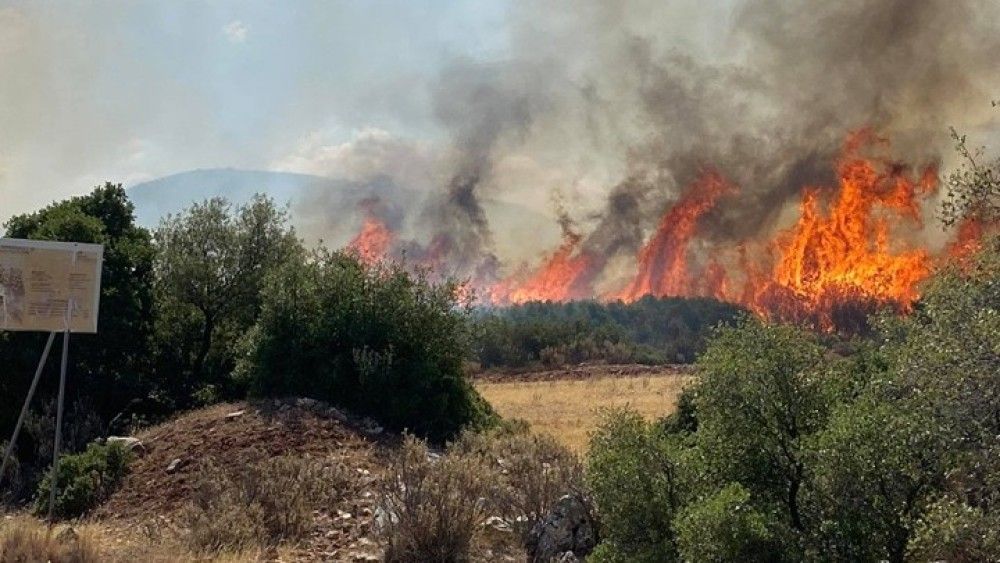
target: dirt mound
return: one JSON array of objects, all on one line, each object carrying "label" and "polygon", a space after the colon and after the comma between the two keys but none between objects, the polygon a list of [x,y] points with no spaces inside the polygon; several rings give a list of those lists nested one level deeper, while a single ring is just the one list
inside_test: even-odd
[{"label": "dirt mound", "polygon": [[130,464],[130,473],[120,489],[91,516],[98,520],[143,525],[154,519],[159,525],[171,526],[177,513],[192,497],[193,488],[205,463],[209,462],[224,470],[272,456],[287,455],[337,461],[357,472],[359,485],[356,498],[350,499],[344,513],[317,514],[317,528],[312,537],[302,545],[299,555],[308,559],[327,559],[344,549],[370,546],[371,528],[376,500],[372,485],[380,474],[386,447],[380,442],[377,428],[346,416],[340,411],[312,400],[297,400],[223,404],[188,413],[138,434],[145,451]]}]

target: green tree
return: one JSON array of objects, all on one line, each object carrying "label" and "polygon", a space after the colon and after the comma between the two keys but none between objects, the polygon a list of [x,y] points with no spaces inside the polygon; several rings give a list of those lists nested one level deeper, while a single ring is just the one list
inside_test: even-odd
[{"label": "green tree", "polygon": [[302,396],[331,401],[377,419],[394,430],[406,430],[437,440],[449,439],[464,427],[486,424],[493,414],[466,379],[463,365],[470,343],[467,307],[458,300],[459,286],[453,282],[435,285],[422,276],[410,274],[397,264],[369,268],[347,253],[320,251],[307,260],[289,261],[271,277],[264,290],[261,318],[245,343],[246,353],[238,372],[254,394],[266,396]]},{"label": "green tree", "polygon": [[276,206],[271,199],[258,195],[247,204],[234,207],[222,199],[212,199],[193,206],[181,214],[164,219],[155,233],[155,241],[160,252],[156,267],[157,317],[161,379],[167,387],[167,394],[179,407],[189,402],[193,393],[215,390],[229,396],[234,393],[229,375],[235,364],[235,353],[239,339],[255,322],[261,307],[260,291],[267,275],[277,267],[303,252],[293,229],[289,227],[287,211]]},{"label": "green tree", "polygon": [[766,326],[750,319],[739,326],[720,329],[699,362],[701,379],[696,389],[695,405],[698,413],[697,441],[710,477],[720,484],[735,482],[744,486],[762,503],[772,503],[780,509],[790,527],[800,532],[805,530],[801,500],[801,492],[807,469],[803,454],[804,439],[824,426],[830,407],[830,390],[819,367],[823,359],[823,351],[812,334],[787,326]]},{"label": "green tree", "polygon": [[813,522],[810,541],[814,557],[830,560],[873,561],[880,560],[903,561],[914,523],[926,505],[926,498],[943,485],[945,468],[943,461],[947,446],[942,434],[928,431],[933,422],[919,412],[910,412],[899,404],[881,399],[873,400],[866,398],[844,408],[833,416],[828,427],[816,436],[812,447],[806,496]]},{"label": "green tree", "polygon": [[[67,392],[70,401],[78,400],[96,410],[105,423],[126,411],[137,408],[134,400],[148,395],[153,383],[146,376],[150,364],[151,320],[153,305],[152,278],[155,253],[149,232],[135,225],[133,207],[121,185],[107,184],[94,189],[90,194],[55,203],[37,212],[13,217],[5,224],[6,236],[17,238],[98,243],[105,247],[98,335],[75,335],[72,341],[70,375]],[[0,409],[0,428],[11,428],[30,380],[44,344],[44,335],[20,333],[0,333],[0,361],[4,375],[0,379],[0,396],[10,398]],[[58,379],[58,362],[50,361],[39,392],[40,397],[50,396]]]},{"label": "green tree", "polygon": [[907,551],[908,559],[916,561],[946,561],[957,563],[1000,562],[1000,515],[969,506],[952,498],[943,498],[929,507],[917,525]]},{"label": "green tree", "polygon": [[601,517],[604,539],[591,558],[598,561],[671,561],[677,558],[677,547],[672,526],[673,519],[686,501],[691,486],[686,482],[683,466],[683,438],[678,435],[665,435],[633,410],[607,411],[591,440],[587,469],[587,478]]},{"label": "green tree", "polygon": [[751,493],[737,483],[730,483],[711,496],[688,505],[673,522],[681,560],[686,561],[712,563],[725,563],[735,561],[763,561],[774,562],[786,560],[787,554],[783,552],[781,542],[777,539],[775,531],[771,529],[772,521],[767,515],[761,513],[751,502]]}]

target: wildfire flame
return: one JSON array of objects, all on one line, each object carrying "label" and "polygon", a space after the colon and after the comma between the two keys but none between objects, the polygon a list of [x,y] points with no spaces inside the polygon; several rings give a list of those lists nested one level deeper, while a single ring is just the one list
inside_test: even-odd
[{"label": "wildfire flame", "polygon": [[592,278],[589,274],[595,270],[596,258],[589,253],[577,251],[583,237],[574,231],[565,231],[564,241],[558,249],[548,257],[540,268],[525,279],[518,281],[516,276],[498,283],[491,291],[491,301],[495,303],[522,303],[530,301],[563,301],[585,299],[593,296]]},{"label": "wildfire flame", "polygon": [[[688,248],[697,231],[699,219],[714,207],[720,197],[737,189],[715,170],[707,170],[699,179],[689,186],[678,202],[665,213],[653,237],[641,250],[638,257],[639,271],[635,278],[617,297],[625,301],[633,301],[645,295],[654,295],[660,297],[692,295],[694,285],[688,274]],[[710,275],[715,292],[726,286],[725,271],[716,263]]]},{"label": "wildfire flame", "polygon": [[908,221],[919,224],[919,200],[937,189],[937,173],[933,167],[926,168],[918,179],[911,178],[905,166],[860,156],[861,148],[886,143],[866,130],[849,137],[837,167],[839,180],[836,196],[825,214],[821,208],[819,190],[809,187],[803,195],[800,217],[794,226],[779,235],[772,245],[777,258],[770,276],[748,275],[747,305],[763,316],[802,321],[810,317],[821,328],[833,328],[833,305],[851,300],[889,305],[906,311],[918,296],[918,284],[931,273],[932,260],[925,248],[912,248],[905,237],[893,237],[893,229]]},{"label": "wildfire flame", "polygon": [[365,264],[372,265],[384,259],[391,248],[394,240],[394,235],[387,225],[372,212],[368,211],[359,232],[347,245],[348,250],[355,253]]},{"label": "wildfire flame", "polygon": [[[729,244],[713,243],[699,231],[706,226],[703,218],[714,209],[722,198],[739,192],[736,186],[715,169],[706,169],[664,213],[655,232],[636,255],[637,273],[622,289],[605,294],[603,298],[633,301],[645,296],[708,297],[738,303],[768,319],[808,324],[822,330],[851,330],[875,308],[888,307],[907,312],[918,297],[920,283],[931,274],[936,258],[912,236],[921,227],[922,203],[938,189],[938,171],[934,165],[917,170],[879,155],[887,152],[888,142],[866,129],[848,135],[836,164],[837,183],[829,189],[812,186],[804,187],[796,222],[770,239],[747,240]],[[611,257],[590,252],[582,236],[565,223],[563,241],[534,271],[524,271],[490,284],[480,275],[471,282],[485,289],[486,300],[496,305],[540,300],[565,301],[597,297],[595,285]],[[382,259],[396,241],[392,232],[369,209],[362,229],[349,245],[368,263]],[[951,260],[966,257],[976,249],[986,229],[976,219],[968,219],[957,228],[957,240],[944,249]],[[420,263],[436,265],[447,253],[448,241],[435,239],[429,244]]]}]

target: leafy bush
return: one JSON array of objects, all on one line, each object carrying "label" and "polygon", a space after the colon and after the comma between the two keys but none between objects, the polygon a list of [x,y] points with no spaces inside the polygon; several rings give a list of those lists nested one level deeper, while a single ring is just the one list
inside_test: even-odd
[{"label": "leafy bush", "polygon": [[958,563],[989,562],[1000,561],[1000,516],[994,513],[988,514],[983,510],[952,499],[944,498],[931,505],[916,526],[908,547],[907,556],[912,561],[946,561]]},{"label": "leafy bush", "polygon": [[471,457],[492,468],[496,476],[495,489],[489,497],[491,501],[490,514],[501,516],[525,543],[531,528],[551,510],[562,496],[570,494],[586,499],[583,467],[578,457],[550,436],[534,434],[523,431],[494,431],[480,433],[466,431],[448,449],[448,456]]},{"label": "leafy bush", "polygon": [[677,437],[664,435],[645,422],[636,411],[607,411],[591,441],[586,474],[601,518],[604,540],[592,557],[598,561],[670,561],[676,557],[677,548],[672,528],[673,519],[684,504],[684,488],[680,465],[680,445]]},{"label": "leafy bush", "polygon": [[194,552],[213,553],[228,549],[239,550],[259,545],[275,545],[283,541],[301,539],[313,528],[313,510],[331,510],[352,488],[350,472],[340,464],[325,464],[315,460],[290,457],[279,457],[242,465],[235,471],[224,471],[212,465],[206,465],[194,487],[194,498],[181,515],[187,532],[186,543]]},{"label": "leafy bush", "polygon": [[675,530],[680,558],[684,561],[712,562],[745,561],[780,561],[784,559],[780,543],[775,539],[769,518],[750,503],[751,493],[737,483],[730,483],[706,499],[689,504],[677,517],[673,524]]},{"label": "leafy bush", "polygon": [[465,378],[463,364],[469,340],[466,314],[458,299],[458,286],[451,282],[435,286],[421,276],[409,274],[396,264],[369,268],[348,254],[320,252],[309,261],[288,263],[266,286],[261,318],[247,343],[247,354],[240,371],[254,393],[267,396],[306,396],[339,404],[361,414],[374,417],[393,430],[407,430],[438,440],[450,438],[467,426],[485,425],[492,417],[490,409]]},{"label": "leafy bush", "polygon": [[[57,472],[58,485],[53,513],[57,517],[70,518],[82,515],[108,498],[120,484],[126,475],[131,454],[120,444],[109,444],[91,443],[83,453],[61,456]],[[51,476],[49,473],[40,483],[36,494],[35,509],[38,514],[48,513],[51,485]]]},{"label": "leafy bush", "polygon": [[488,515],[483,498],[488,495],[496,477],[487,465],[479,462],[475,456],[443,456],[433,460],[425,443],[408,435],[392,462],[390,469],[381,486],[380,509],[383,516],[377,532],[385,548],[384,560],[390,563],[437,561],[443,562],[468,560],[473,537]]},{"label": "leafy bush", "polygon": [[808,462],[809,474],[804,496],[814,512],[809,540],[814,551],[841,560],[882,560],[899,561],[903,559],[912,525],[925,507],[924,499],[927,493],[940,487],[944,480],[944,457],[946,445],[941,442],[941,434],[926,431],[933,423],[917,413],[902,411],[890,403],[871,404],[867,399],[841,409],[831,420],[829,425],[814,437]]}]

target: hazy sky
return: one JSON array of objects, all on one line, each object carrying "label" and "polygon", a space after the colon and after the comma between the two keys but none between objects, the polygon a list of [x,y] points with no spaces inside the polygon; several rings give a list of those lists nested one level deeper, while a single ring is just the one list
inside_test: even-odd
[{"label": "hazy sky", "polygon": [[310,168],[294,155],[307,146],[342,143],[372,130],[386,130],[405,137],[431,139],[440,134],[427,107],[427,84],[447,61],[500,59],[508,48],[504,2],[493,0],[454,2],[428,0],[384,1],[224,1],[202,2],[145,1],[61,2],[0,2],[0,216],[6,217],[85,190],[105,180],[130,183],[198,167],[272,168],[288,161]]},{"label": "hazy sky", "polygon": [[[178,0],[28,1],[0,0],[0,219],[91,188],[106,180],[130,184],[190,169],[224,167],[297,171],[359,179],[382,173],[420,190],[445,186],[455,165],[488,163],[477,195],[516,201],[551,211],[553,194],[558,192],[576,219],[595,220],[615,184],[640,172],[672,168],[678,177],[699,159],[712,157],[732,172],[771,188],[754,169],[779,166],[756,153],[815,152],[852,128],[874,123],[912,134],[931,156],[951,154],[947,124],[973,133],[986,122],[995,135],[997,113],[988,107],[999,86],[993,64],[1000,8],[994,0],[670,0],[470,0],[182,1]],[[676,186],[661,181],[666,200]]]}]

